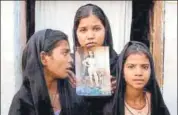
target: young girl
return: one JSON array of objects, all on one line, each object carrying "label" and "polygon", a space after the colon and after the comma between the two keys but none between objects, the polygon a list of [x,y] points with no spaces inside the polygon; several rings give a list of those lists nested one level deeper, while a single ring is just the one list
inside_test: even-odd
[{"label": "young girl", "polygon": [[114,106],[113,111],[114,115],[170,115],[170,114],[163,100],[163,98],[161,94],[160,89],[156,80],[155,72],[154,68],[154,64],[152,56],[148,48],[142,43],[134,41],[132,41],[128,43],[127,44],[121,53],[118,61],[118,65],[119,71],[117,79],[117,87],[113,102]]},{"label": "young girl", "polygon": [[70,53],[69,47],[68,38],[66,34],[60,31],[48,29],[42,30],[37,32],[32,36],[28,42],[26,47],[24,50],[22,60],[23,78],[23,83],[19,91],[15,95],[13,100],[9,111],[9,115],[67,115],[84,115],[85,106],[81,104],[81,100],[75,96],[75,90],[71,87],[65,79],[71,72],[72,63],[73,59],[71,58]]},{"label": "young girl", "polygon": [[[116,76],[116,61],[118,57],[118,54],[114,51],[113,46],[113,44],[111,32],[110,25],[107,17],[101,8],[96,5],[92,4],[87,4],[82,6],[77,10],[74,20],[73,32],[74,44],[74,48],[80,46],[89,48],[97,46],[109,46],[109,52],[110,56],[109,61],[110,59],[110,63],[111,81],[112,87],[113,91],[114,91],[116,84],[116,79],[114,79]],[[102,115],[103,106],[104,106],[106,102],[110,101],[110,97],[104,98],[101,99],[100,97],[98,98],[92,98],[94,99],[85,98],[85,102],[88,103],[89,107],[88,109],[89,113],[87,114],[92,115]],[[69,80],[72,81],[76,81],[74,80]]]}]

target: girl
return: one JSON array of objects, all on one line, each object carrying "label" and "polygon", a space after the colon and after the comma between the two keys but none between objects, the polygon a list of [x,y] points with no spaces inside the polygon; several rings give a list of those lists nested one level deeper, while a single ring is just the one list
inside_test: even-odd
[{"label": "girl", "polygon": [[82,110],[85,110],[85,106],[81,105],[81,100],[75,96],[75,90],[64,80],[70,73],[71,75],[72,59],[70,53],[69,47],[68,38],[66,34],[60,31],[47,29],[35,33],[30,39],[27,44],[26,48],[24,50],[22,59],[23,75],[23,83],[19,91],[15,95],[13,100],[9,111],[9,115],[67,115],[83,115]]},{"label": "girl", "polygon": [[[110,25],[106,15],[105,14],[101,8],[96,5],[92,4],[88,4],[81,6],[77,11],[74,20],[73,32],[74,44],[74,48],[80,46],[89,48],[97,46],[109,46],[109,50],[110,58],[109,57],[110,63],[110,70],[112,78],[111,80],[112,88],[113,92],[115,89],[116,83],[116,79],[114,79],[116,75],[116,61],[118,57],[118,54],[114,51],[113,46],[113,44],[111,32]],[[85,98],[85,102],[88,103],[89,109],[88,108],[89,113],[87,114],[92,115],[102,115],[102,109],[106,102],[110,101],[110,97],[105,97],[107,98],[91,98],[93,99]],[[69,78],[74,80],[70,80],[71,84],[75,84],[75,80],[73,78]]]},{"label": "girl", "polygon": [[148,48],[142,43],[134,41],[132,41],[128,43],[127,44],[121,53],[118,62],[118,67],[116,68],[120,68],[118,72],[117,82],[117,87],[113,102],[114,103],[113,114],[114,115],[170,115],[170,114],[163,100],[163,98],[161,94],[160,89],[156,80],[154,66],[154,64],[152,56]]}]

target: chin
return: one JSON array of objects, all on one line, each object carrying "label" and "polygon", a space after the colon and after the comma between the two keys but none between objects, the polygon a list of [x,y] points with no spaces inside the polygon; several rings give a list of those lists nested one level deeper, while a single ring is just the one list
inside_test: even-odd
[{"label": "chin", "polygon": [[144,85],[137,85],[133,86],[135,89],[142,90],[144,87]]},{"label": "chin", "polygon": [[64,79],[68,77],[68,74],[64,74],[61,78],[62,79]]},{"label": "chin", "polygon": [[61,74],[63,75],[58,75],[59,80],[60,79],[64,79],[68,77],[68,74]]}]

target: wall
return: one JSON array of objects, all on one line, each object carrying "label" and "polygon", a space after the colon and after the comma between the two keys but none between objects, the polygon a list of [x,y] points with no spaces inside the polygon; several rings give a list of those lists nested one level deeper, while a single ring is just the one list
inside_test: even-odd
[{"label": "wall", "polygon": [[8,113],[11,102],[14,95],[20,87],[22,79],[21,70],[21,59],[22,49],[24,48],[26,39],[25,20],[25,2],[23,1],[1,1],[1,115],[7,115]]},{"label": "wall", "polygon": [[177,3],[176,1],[172,2],[170,1],[166,1],[165,4],[165,11],[164,34],[165,38],[164,45],[164,75],[163,96],[171,114],[172,115],[177,115]]},{"label": "wall", "polygon": [[66,33],[69,37],[71,49],[73,47],[73,43],[72,32],[73,24],[75,13],[80,6],[88,3],[92,3],[97,5],[103,9],[109,20],[111,27],[113,38],[114,44],[114,48],[119,54],[126,42],[130,41],[130,33],[132,14],[132,2],[130,1],[73,1],[71,4],[71,1],[36,1],[35,12],[35,31],[36,31],[47,28],[57,29],[61,30]]},{"label": "wall", "polygon": [[13,42],[14,34],[14,15],[13,17],[14,12],[13,7],[14,9],[14,2],[6,1],[1,2],[1,39],[1,115],[7,115],[7,112],[11,102],[13,96],[15,91],[15,85],[14,66],[13,67],[14,63],[14,40]]}]

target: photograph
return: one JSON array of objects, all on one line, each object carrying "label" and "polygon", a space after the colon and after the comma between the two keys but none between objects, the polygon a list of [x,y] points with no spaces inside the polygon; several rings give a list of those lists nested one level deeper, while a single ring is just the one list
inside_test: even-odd
[{"label": "photograph", "polygon": [[110,80],[109,58],[109,48],[107,47],[93,47],[91,48],[77,47],[75,52],[75,56],[76,64],[75,62],[76,75],[77,83],[76,92],[78,95],[91,96],[109,96],[111,95]]}]

